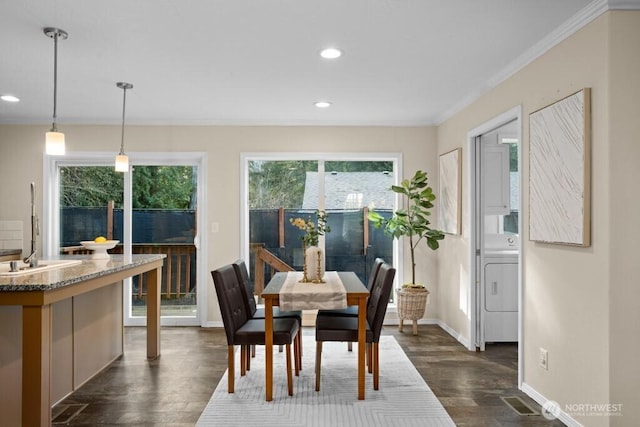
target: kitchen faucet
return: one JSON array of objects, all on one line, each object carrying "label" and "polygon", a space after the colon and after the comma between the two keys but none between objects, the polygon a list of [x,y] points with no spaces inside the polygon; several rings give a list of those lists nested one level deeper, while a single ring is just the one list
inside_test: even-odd
[{"label": "kitchen faucet", "polygon": [[35,200],[35,184],[33,181],[31,184],[31,252],[28,257],[24,258],[23,262],[33,268],[38,266],[37,252],[36,245],[36,236],[39,235],[39,229],[38,218],[36,213]]}]

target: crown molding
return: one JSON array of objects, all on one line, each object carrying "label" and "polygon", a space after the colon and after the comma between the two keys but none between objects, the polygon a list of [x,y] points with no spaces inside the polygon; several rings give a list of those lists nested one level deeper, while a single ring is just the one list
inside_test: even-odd
[{"label": "crown molding", "polygon": [[569,37],[604,13],[610,10],[640,10],[640,0],[595,0],[545,37],[513,61],[500,72],[488,80],[477,90],[472,92],[441,115],[434,121],[437,126],[452,117],[509,78],[564,40]]}]

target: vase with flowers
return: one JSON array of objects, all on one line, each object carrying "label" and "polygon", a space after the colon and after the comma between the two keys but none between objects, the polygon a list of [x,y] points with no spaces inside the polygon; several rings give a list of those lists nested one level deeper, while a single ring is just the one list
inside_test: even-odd
[{"label": "vase with flowers", "polygon": [[319,238],[332,230],[327,223],[327,213],[323,210],[316,210],[316,221],[314,222],[309,216],[307,220],[299,217],[290,219],[291,224],[304,232],[301,238],[303,245],[303,275],[302,282],[307,282],[322,283],[325,270],[325,259],[324,252],[318,246]]}]

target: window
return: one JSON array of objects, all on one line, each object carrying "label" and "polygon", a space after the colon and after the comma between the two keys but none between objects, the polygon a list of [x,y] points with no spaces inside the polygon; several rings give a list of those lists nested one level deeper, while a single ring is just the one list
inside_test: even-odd
[{"label": "window", "polygon": [[[245,210],[243,229],[244,258],[249,260],[250,274],[254,275],[256,251],[266,250],[296,270],[302,270],[302,256],[301,231],[290,224],[289,220],[298,217],[315,217],[315,210],[322,209],[328,213],[328,224],[332,229],[324,238],[327,270],[343,270],[354,271],[365,283],[375,257],[381,257],[391,263],[396,258],[398,249],[395,241],[381,231],[368,225],[367,214],[371,208],[383,214],[391,214],[395,208],[396,198],[390,187],[395,184],[398,173],[399,155],[374,156],[336,156],[326,155],[320,158],[304,157],[293,155],[243,155],[244,188],[243,195]],[[265,277],[270,277],[270,266],[265,266]]]}]

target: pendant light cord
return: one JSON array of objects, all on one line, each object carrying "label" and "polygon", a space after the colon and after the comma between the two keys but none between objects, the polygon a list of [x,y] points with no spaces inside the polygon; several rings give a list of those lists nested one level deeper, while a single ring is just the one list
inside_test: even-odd
[{"label": "pendant light cord", "polygon": [[124,140],[125,118],[126,96],[127,87],[125,85],[123,88],[123,100],[122,119],[121,140],[121,145],[119,155],[124,155]]},{"label": "pendant light cord", "polygon": [[54,40],[54,86],[53,109],[53,116],[52,131],[57,132],[56,124],[57,112],[57,59],[58,53],[57,55],[58,47],[58,32],[56,31],[53,36]]}]

